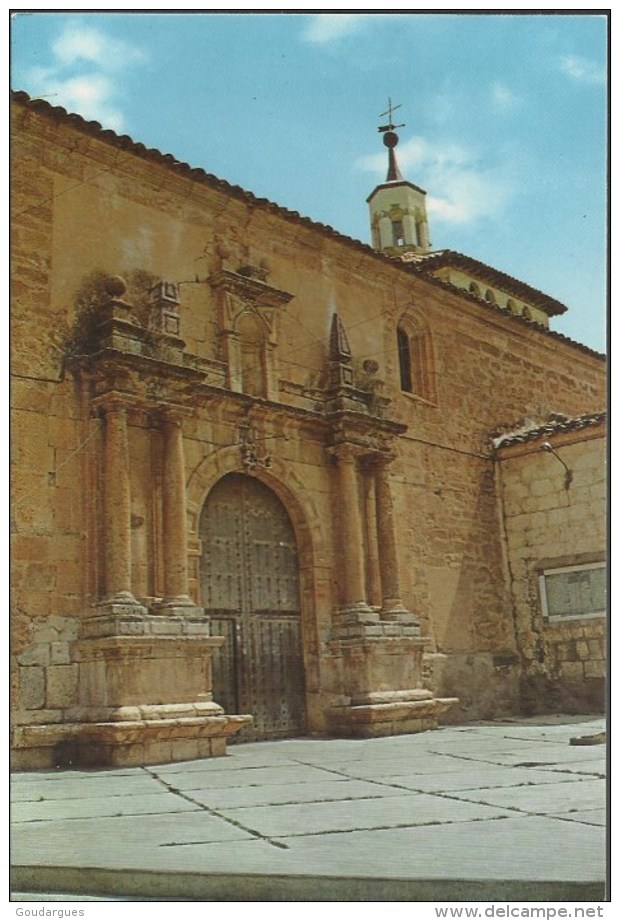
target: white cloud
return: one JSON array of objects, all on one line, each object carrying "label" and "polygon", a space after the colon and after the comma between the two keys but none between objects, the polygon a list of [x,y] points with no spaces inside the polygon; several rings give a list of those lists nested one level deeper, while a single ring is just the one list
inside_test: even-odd
[{"label": "white cloud", "polygon": [[[502,164],[494,167],[485,167],[479,161],[475,153],[460,145],[448,143],[442,144],[433,144],[420,137],[415,137],[397,148],[397,159],[403,175],[411,181],[430,191],[427,200],[429,215],[439,222],[450,224],[461,224],[500,216],[513,195],[513,184],[510,178],[509,169]],[[374,173],[380,181],[384,181],[387,167],[387,156],[383,154],[375,154],[358,159],[356,166]]]},{"label": "white cloud", "polygon": [[144,55],[142,51],[126,42],[112,38],[99,30],[95,28],[74,23],[69,23],[52,45],[52,51],[57,61],[60,66],[70,66],[82,61],[95,64],[105,70],[116,70],[143,59]]},{"label": "white cloud", "polygon": [[51,103],[78,113],[88,120],[96,120],[105,127],[118,131],[123,130],[124,120],[118,101],[121,91],[119,72],[144,60],[145,56],[142,50],[126,42],[115,39],[98,29],[75,22],[67,24],[51,46],[51,60],[48,66],[32,68],[27,78],[29,92],[49,99]]},{"label": "white cloud", "polygon": [[491,88],[491,100],[496,108],[505,111],[510,111],[518,108],[521,104],[521,98],[503,83],[496,82]]},{"label": "white cloud", "polygon": [[591,84],[605,84],[607,80],[607,76],[605,68],[595,62],[579,56],[573,55],[567,55],[560,58],[560,69],[569,76],[577,81]]},{"label": "white cloud", "polygon": [[310,43],[325,44],[332,42],[359,31],[365,25],[368,15],[360,14],[336,13],[318,14],[313,16],[302,33],[302,38]]}]

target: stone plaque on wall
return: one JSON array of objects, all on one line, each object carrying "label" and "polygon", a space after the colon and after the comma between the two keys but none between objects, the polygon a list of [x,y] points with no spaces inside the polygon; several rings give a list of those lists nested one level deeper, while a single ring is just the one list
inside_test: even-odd
[{"label": "stone plaque on wall", "polygon": [[540,585],[543,616],[550,619],[578,618],[596,616],[604,616],[606,609],[606,568],[604,562],[571,567],[565,567],[555,570],[546,570],[540,577]]}]

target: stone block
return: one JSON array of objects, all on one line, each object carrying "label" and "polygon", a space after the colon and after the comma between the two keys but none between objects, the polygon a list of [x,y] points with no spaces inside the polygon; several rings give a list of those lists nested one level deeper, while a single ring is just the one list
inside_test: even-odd
[{"label": "stone block", "polygon": [[16,378],[11,382],[11,405],[13,409],[20,410],[26,410],[40,414],[44,416],[49,414],[51,399],[52,386],[50,383],[29,381]]},{"label": "stone block", "polygon": [[25,710],[42,708],[45,703],[45,668],[34,666],[20,668],[19,679],[19,703]]},{"label": "stone block", "polygon": [[61,665],[70,664],[71,660],[69,643],[65,642],[54,642],[50,644],[50,664],[57,665]]},{"label": "stone block", "polygon": [[584,674],[586,678],[604,678],[606,675],[606,671],[605,662],[602,660],[593,660],[595,661],[585,662],[583,667],[584,669]]},{"label": "stone block", "polygon": [[48,436],[49,444],[63,449],[57,453],[57,460],[59,465],[63,463],[67,456],[75,450],[76,438],[76,423],[73,419],[60,417],[53,417],[49,419]]},{"label": "stone block", "polygon": [[33,591],[26,587],[19,586],[19,600],[20,608],[32,618],[47,616],[51,613],[52,605],[52,597],[50,593],[45,591]]},{"label": "stone block", "polygon": [[21,470],[45,474],[54,469],[55,460],[53,448],[48,445],[48,421],[46,416],[31,412],[18,411],[14,413],[12,424],[12,435],[13,459]]},{"label": "stone block", "polygon": [[580,662],[565,661],[560,663],[560,672],[563,677],[572,679],[577,678],[583,678],[584,674],[584,664]]},{"label": "stone block", "polygon": [[603,643],[600,639],[593,639],[588,641],[589,658],[593,659],[605,659],[605,651]]},{"label": "stone block", "polygon": [[56,565],[56,588],[59,593],[78,593],[81,589],[83,578],[83,569],[78,561],[69,561],[61,560]]},{"label": "stone block", "polygon": [[56,567],[52,564],[45,564],[37,562],[27,564],[25,576],[25,583],[30,590],[47,592],[53,590],[56,586]]},{"label": "stone block", "polygon": [[50,660],[50,646],[46,643],[34,643],[28,647],[16,657],[20,666],[45,666],[49,664]]},{"label": "stone block", "polygon": [[589,658],[590,652],[588,644],[585,640],[578,640],[575,645],[576,653],[578,658],[583,660]]},{"label": "stone block", "polygon": [[13,563],[20,561],[39,563],[48,559],[53,543],[50,537],[33,534],[14,534],[11,540],[11,555]]}]

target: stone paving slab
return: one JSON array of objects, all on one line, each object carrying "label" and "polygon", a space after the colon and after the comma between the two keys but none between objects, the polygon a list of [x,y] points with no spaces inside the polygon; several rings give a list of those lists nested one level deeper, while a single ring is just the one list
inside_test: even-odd
[{"label": "stone paving slab", "polygon": [[171,775],[166,771],[158,771],[158,776],[176,789],[184,792],[196,789],[234,787],[243,784],[250,786],[278,785],[288,783],[320,782],[326,779],[326,772],[316,767],[297,764],[278,764],[272,767],[239,769],[232,772],[227,771],[220,762],[220,770],[201,771],[193,770],[186,773],[179,772]]},{"label": "stone paving slab", "polygon": [[284,838],[282,842],[289,845],[298,860],[317,871],[353,873],[363,860],[368,874],[397,877],[481,879],[550,880],[603,880],[605,870],[605,847],[603,830],[593,826],[583,826],[553,818],[528,816],[514,818],[379,830],[370,833],[359,831],[333,835]]},{"label": "stone paving slab", "polygon": [[217,757],[185,762],[178,762],[159,765],[150,765],[147,769],[163,777],[171,777],[175,775],[199,772],[204,773],[218,773],[225,769],[228,772],[238,770],[246,770],[252,768],[272,768],[278,766],[298,766],[298,760],[275,751],[271,758],[267,751],[256,753],[249,751],[250,744],[229,746],[226,757]]},{"label": "stone paving slab", "polygon": [[65,778],[69,777],[75,780],[86,780],[91,779],[98,780],[103,777],[116,778],[136,777],[143,776],[143,767],[128,767],[126,768],[93,768],[85,770],[67,769],[57,769],[50,771],[16,772],[11,775],[11,785],[17,785],[31,782],[35,778],[37,783],[48,781],[54,782],[60,778]]},{"label": "stone paving slab", "polygon": [[[470,761],[517,766],[524,762],[540,765],[553,765],[560,762],[586,765],[593,762],[601,762],[601,753],[598,746],[570,746],[564,743],[540,742],[532,741],[517,749],[508,742],[503,750],[499,745],[491,747],[474,745],[469,742],[465,745],[453,745],[447,746],[441,750],[442,754],[449,754]],[[433,751],[440,751],[433,747]]]},{"label": "stone paving slab", "polygon": [[459,799],[512,809],[534,814],[562,815],[580,809],[596,809],[605,801],[606,787],[604,780],[581,779],[570,783],[546,784],[542,786],[535,786],[455,792],[454,796]]},{"label": "stone paving slab", "polygon": [[607,770],[606,760],[602,758],[599,760],[591,760],[586,762],[556,763],[549,765],[542,765],[538,770],[550,773],[555,773],[568,774],[585,777],[589,776],[602,778],[606,776]]},{"label": "stone paving slab", "polygon": [[441,772],[461,772],[468,763],[450,756],[432,754],[421,752],[411,754],[406,757],[396,757],[378,760],[371,759],[356,761],[340,761],[324,765],[323,771],[361,780],[383,780],[399,775],[417,775],[428,774],[432,775]]},{"label": "stone paving slab", "polygon": [[339,831],[367,830],[408,825],[422,825],[434,823],[450,823],[495,818],[508,815],[505,808],[469,803],[467,808],[462,807],[466,804],[441,797],[415,794],[385,797],[378,799],[361,799],[341,802],[286,805],[275,809],[268,807],[240,808],[224,812],[246,827],[254,829],[263,836],[272,838],[296,835],[318,835]]},{"label": "stone paving slab", "polygon": [[38,775],[34,775],[35,779],[21,782],[11,782],[11,798],[13,802],[34,802],[44,800],[87,798],[99,798],[103,796],[138,795],[158,792],[162,787],[156,779],[143,771],[139,774],[130,776],[91,775],[87,778],[56,774],[55,779],[42,784],[38,779]]},{"label": "stone paving slab", "polygon": [[397,795],[403,791],[396,788],[382,787],[364,781],[348,780],[340,778],[333,781],[329,780],[319,783],[310,782],[295,784],[270,785],[263,787],[241,785],[237,787],[191,790],[192,800],[219,810],[232,809],[245,806],[262,806],[352,800],[363,798],[384,798],[391,795]]},{"label": "stone paving slab", "polygon": [[12,808],[13,821],[20,822],[47,820],[59,817],[65,819],[91,817],[105,817],[136,816],[160,813],[174,813],[198,810],[199,807],[164,790],[148,794],[114,795],[95,797],[47,800],[40,802],[15,803]]},{"label": "stone paving slab", "polygon": [[570,783],[579,779],[579,775],[533,769],[504,767],[488,765],[482,775],[479,768],[466,764],[458,769],[442,773],[390,776],[388,781],[396,786],[422,792],[451,792],[461,790],[479,790],[483,781],[485,789],[551,784],[562,782]]},{"label": "stone paving slab", "polygon": [[14,865],[29,863],[52,865],[133,867],[146,869],[154,853],[165,854],[191,842],[208,843],[219,847],[229,842],[258,841],[247,831],[218,816],[200,811],[194,812],[143,816],[138,823],[133,817],[103,817],[95,819],[60,819],[53,821],[23,823],[15,828],[11,843],[11,856]]}]

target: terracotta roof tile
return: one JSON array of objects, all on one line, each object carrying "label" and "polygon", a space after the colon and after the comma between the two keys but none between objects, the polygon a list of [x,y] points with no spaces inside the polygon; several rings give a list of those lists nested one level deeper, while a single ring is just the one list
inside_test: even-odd
[{"label": "terracotta roof tile", "polygon": [[492,284],[519,297],[540,308],[549,316],[564,314],[568,308],[563,304],[524,282],[471,257],[449,249],[446,249],[421,255],[415,260],[422,272],[430,272],[445,266],[462,268]]},{"label": "terracotta roof tile", "polygon": [[606,412],[599,412],[570,417],[557,414],[549,418],[545,423],[529,426],[525,425],[517,430],[499,435],[492,439],[492,445],[497,450],[506,446],[528,442],[542,437],[579,430],[604,424],[607,416]]}]

